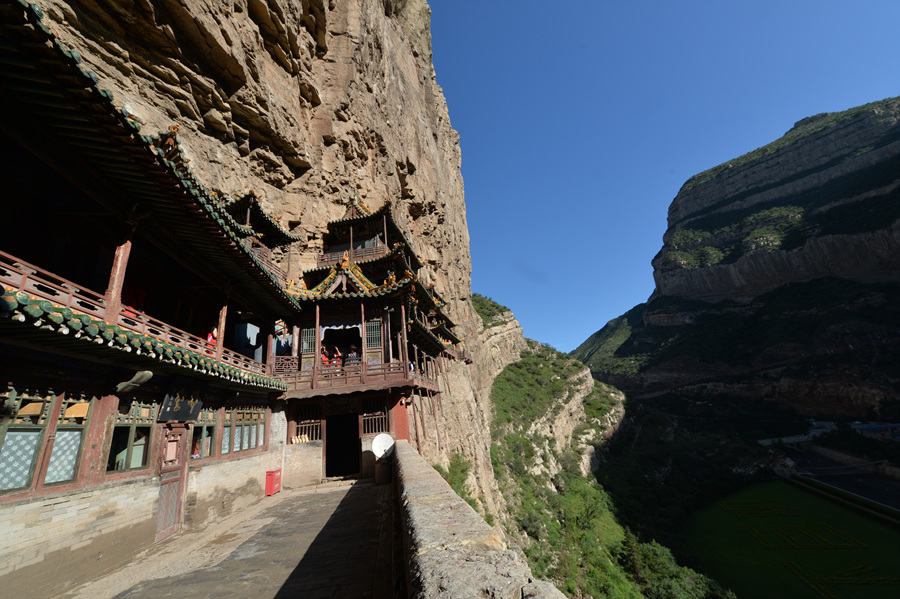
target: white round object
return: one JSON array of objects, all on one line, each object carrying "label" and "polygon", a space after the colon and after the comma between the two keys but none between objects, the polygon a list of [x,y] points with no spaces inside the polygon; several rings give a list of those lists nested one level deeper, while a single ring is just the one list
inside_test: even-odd
[{"label": "white round object", "polygon": [[374,438],[372,442],[372,450],[376,459],[390,456],[394,447],[394,440],[389,434],[381,433]]}]

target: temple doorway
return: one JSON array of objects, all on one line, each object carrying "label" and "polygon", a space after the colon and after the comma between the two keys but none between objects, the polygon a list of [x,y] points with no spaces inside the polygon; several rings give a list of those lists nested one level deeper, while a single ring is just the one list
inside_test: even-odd
[{"label": "temple doorway", "polygon": [[349,353],[351,346],[355,347],[358,353],[361,349],[362,345],[362,340],[359,326],[354,326],[345,328],[339,327],[330,327],[323,329],[322,346],[327,348],[330,352],[335,346],[340,350],[341,354],[345,356]]},{"label": "temple doorway", "polygon": [[360,473],[360,453],[359,418],[354,412],[347,414],[326,416],[325,463],[326,477],[333,477],[354,475]]}]

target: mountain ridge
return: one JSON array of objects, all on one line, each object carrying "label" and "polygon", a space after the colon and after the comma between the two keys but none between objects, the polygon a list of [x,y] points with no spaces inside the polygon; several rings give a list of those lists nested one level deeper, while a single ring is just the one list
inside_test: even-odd
[{"label": "mountain ridge", "polygon": [[656,287],[648,301],[607,324],[569,354],[587,364],[597,378],[635,396],[670,392],[722,397],[729,394],[784,403],[807,415],[858,418],[877,413],[880,405],[898,394],[900,381],[888,365],[898,354],[900,257],[900,98],[890,98],[838,113],[828,113],[802,119],[779,140],[689,178],[671,204],[663,246],[652,262]]}]

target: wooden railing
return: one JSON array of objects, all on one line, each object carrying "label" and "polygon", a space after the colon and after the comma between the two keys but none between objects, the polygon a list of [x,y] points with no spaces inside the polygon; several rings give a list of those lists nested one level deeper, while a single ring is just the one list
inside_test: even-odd
[{"label": "wooden railing", "polygon": [[[21,291],[40,300],[45,300],[57,305],[142,335],[154,337],[171,345],[209,356],[215,356],[216,350],[215,346],[198,337],[146,315],[129,306],[123,306],[119,312],[111,317],[106,312],[106,297],[0,251],[0,284],[15,291]],[[230,349],[223,348],[221,362],[225,363],[256,374],[267,375],[267,366]]]},{"label": "wooden railing", "polygon": [[[387,254],[388,250],[387,246],[378,244],[375,247],[346,250],[349,254],[350,261],[356,261],[378,257]],[[317,267],[330,266],[339,262],[343,259],[344,251],[321,254],[317,259]]]},{"label": "wooden railing", "polygon": [[383,412],[375,414],[365,414],[362,416],[363,434],[373,434],[387,432],[388,428],[388,421],[387,414]]},{"label": "wooden railing", "polygon": [[345,388],[349,392],[350,388],[390,381],[402,385],[411,385],[437,389],[437,379],[423,373],[411,371],[398,362],[365,365],[361,364],[338,366],[321,366],[315,378],[313,369],[297,370],[298,357],[277,356],[273,364],[273,376],[286,383],[296,391],[335,388]]},{"label": "wooden railing", "polygon": [[304,443],[321,440],[321,421],[317,421],[315,422],[302,422],[297,424],[297,434],[290,439],[291,444]]}]

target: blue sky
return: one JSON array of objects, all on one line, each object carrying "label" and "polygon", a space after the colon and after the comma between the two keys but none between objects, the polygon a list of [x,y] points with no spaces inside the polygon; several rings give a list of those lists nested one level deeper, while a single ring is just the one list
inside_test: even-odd
[{"label": "blue sky", "polygon": [[437,80],[447,98],[451,123],[460,133],[473,266],[472,290],[513,309],[527,336],[569,352],[606,323],[648,298],[653,289],[651,259],[661,247],[669,204],[687,178],[777,139],[803,117],[845,109],[900,94],[900,0],[609,1],[429,0],[432,10],[432,43]]}]

